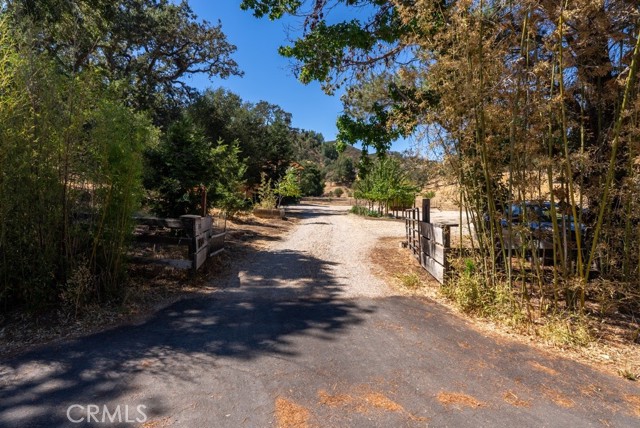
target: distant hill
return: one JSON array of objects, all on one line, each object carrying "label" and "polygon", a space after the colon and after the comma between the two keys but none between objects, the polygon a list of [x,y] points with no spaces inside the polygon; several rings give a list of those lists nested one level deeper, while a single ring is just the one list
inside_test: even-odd
[{"label": "distant hill", "polygon": [[[356,163],[358,162],[361,156],[362,152],[361,150],[354,147],[350,145],[347,145],[342,155],[351,159]],[[337,142],[335,141],[329,141],[328,144],[334,144]]]}]

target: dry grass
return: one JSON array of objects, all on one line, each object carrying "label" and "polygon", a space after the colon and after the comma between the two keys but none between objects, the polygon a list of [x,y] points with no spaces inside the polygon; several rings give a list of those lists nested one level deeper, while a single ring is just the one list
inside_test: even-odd
[{"label": "dry grass", "polygon": [[282,428],[305,428],[309,427],[309,422],[311,415],[310,411],[306,408],[286,398],[278,397],[275,403],[275,414],[277,427]]},{"label": "dry grass", "polygon": [[463,393],[451,392],[439,392],[437,396],[437,401],[445,406],[477,408],[486,407],[486,404],[469,395]]},{"label": "dry grass", "polygon": [[435,298],[440,284],[424,270],[419,265],[407,249],[400,248],[400,239],[393,237],[379,239],[377,243],[370,253],[370,257],[374,273],[386,280],[399,294],[426,296]]},{"label": "dry grass", "polygon": [[[435,196],[431,198],[431,207],[443,210],[453,210],[458,209],[459,197],[459,187],[454,183],[449,183],[445,180],[439,178],[427,183],[422,192],[435,191]],[[418,197],[416,200],[417,206],[421,206],[422,197]]]}]

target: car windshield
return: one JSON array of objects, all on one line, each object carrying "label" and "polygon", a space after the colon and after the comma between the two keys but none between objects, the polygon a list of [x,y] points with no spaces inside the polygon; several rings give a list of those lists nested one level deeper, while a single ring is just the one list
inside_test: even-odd
[{"label": "car windshield", "polygon": [[543,203],[541,204],[515,204],[511,206],[511,212],[513,217],[521,217],[526,216],[530,221],[545,222],[552,222],[551,213],[551,205]]},{"label": "car windshield", "polygon": [[[534,202],[529,201],[510,205],[509,209],[511,210],[512,221],[527,224],[533,227],[541,226],[550,227],[552,220],[552,216],[551,203],[547,201]],[[556,204],[556,217],[559,227],[563,224],[574,230],[575,224],[574,217],[569,214],[562,214],[561,209]],[[509,210],[507,210],[504,221],[508,221]],[[581,230],[585,229],[584,224],[580,223]]]}]

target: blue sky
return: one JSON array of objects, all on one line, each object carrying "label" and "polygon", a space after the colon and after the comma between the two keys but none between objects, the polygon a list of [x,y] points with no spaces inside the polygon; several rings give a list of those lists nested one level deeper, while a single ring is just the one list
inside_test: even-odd
[{"label": "blue sky", "polygon": [[234,77],[209,80],[204,76],[196,76],[190,80],[195,87],[202,89],[209,87],[224,87],[239,95],[246,101],[254,103],[262,100],[278,105],[293,115],[293,127],[321,132],[327,140],[334,140],[337,132],[335,124],[337,116],[343,111],[339,96],[326,96],[316,82],[305,86],[296,80],[289,68],[289,60],[280,56],[277,51],[278,47],[287,43],[287,28],[300,25],[295,20],[285,18],[277,21],[254,18],[250,12],[240,10],[240,0],[189,0],[189,4],[198,16],[213,23],[221,20],[223,30],[230,42],[238,47],[234,58],[244,73],[244,77]]},{"label": "blue sky", "polygon": [[[302,24],[294,18],[286,17],[277,21],[271,21],[266,18],[256,19],[250,12],[240,10],[240,0],[189,0],[190,6],[199,17],[213,23],[222,22],[222,27],[230,43],[238,46],[234,58],[244,73],[244,77],[234,77],[209,80],[204,76],[194,76],[191,80],[191,84],[199,89],[223,87],[241,96],[243,100],[254,103],[262,100],[278,105],[293,115],[293,127],[321,132],[327,141],[335,139],[337,131],[335,124],[337,117],[342,113],[342,106],[339,95],[331,96],[325,95],[317,82],[305,85],[297,81],[290,70],[290,61],[280,56],[277,51],[279,46],[288,44],[287,37],[293,38],[297,35],[294,31]],[[402,150],[408,145],[404,142],[394,144],[393,150]]]}]

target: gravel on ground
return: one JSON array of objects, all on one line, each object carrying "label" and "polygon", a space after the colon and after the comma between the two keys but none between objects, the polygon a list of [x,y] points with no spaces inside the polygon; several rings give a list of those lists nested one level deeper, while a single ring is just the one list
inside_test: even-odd
[{"label": "gravel on ground", "polygon": [[[294,229],[282,239],[272,241],[261,251],[241,263],[236,274],[224,280],[221,289],[222,293],[231,294],[241,288],[244,296],[247,286],[261,297],[277,298],[285,294],[290,296],[293,291],[298,297],[320,297],[329,295],[334,298],[381,297],[398,294],[371,270],[370,253],[379,238],[390,237],[404,238],[405,226],[402,220],[368,219],[348,213],[348,207],[340,206],[300,205],[288,209],[289,214],[301,219]],[[279,287],[274,287],[272,282],[281,277]],[[325,287],[318,287],[323,281],[327,282],[330,277],[330,283]]]}]

